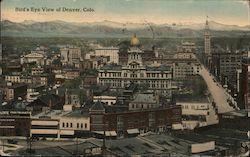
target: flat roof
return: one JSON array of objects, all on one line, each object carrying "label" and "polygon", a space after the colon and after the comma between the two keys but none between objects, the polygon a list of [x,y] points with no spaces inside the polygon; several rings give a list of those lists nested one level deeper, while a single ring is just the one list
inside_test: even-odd
[{"label": "flat roof", "polygon": [[44,111],[37,114],[32,117],[41,117],[45,116],[46,118],[46,116],[51,117],[84,117],[89,116],[89,114],[88,110],[78,109],[80,110],[68,111],[58,110],[54,110]]},{"label": "flat roof", "polygon": [[122,65],[112,64],[106,64],[108,65],[104,65],[104,66],[99,69],[101,70],[120,70],[118,71],[122,70]]},{"label": "flat roof", "polygon": [[52,117],[57,117],[65,115],[69,113],[71,111],[56,110],[47,110],[49,111],[44,111],[32,116],[32,117],[37,118],[45,116]]},{"label": "flat roof", "polygon": [[135,95],[135,98],[130,102],[133,103],[139,102],[152,103],[156,103],[156,99],[152,93],[139,93]]},{"label": "flat roof", "polygon": [[84,117],[89,116],[89,112],[85,110],[75,110],[70,112],[67,114],[62,116],[71,117]]},{"label": "flat roof", "polygon": [[247,117],[248,115],[248,111],[243,109],[244,110],[236,110],[224,113],[222,114],[224,115],[228,115],[240,117]]},{"label": "flat roof", "polygon": [[171,66],[161,65],[159,66],[146,66],[146,70],[149,71],[170,71],[171,70]]}]

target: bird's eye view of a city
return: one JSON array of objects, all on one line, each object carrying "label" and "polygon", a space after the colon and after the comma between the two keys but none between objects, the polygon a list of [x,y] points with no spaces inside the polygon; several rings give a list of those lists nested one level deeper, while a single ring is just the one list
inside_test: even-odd
[{"label": "bird's eye view of a city", "polygon": [[250,0],[0,0],[0,135],[0,156],[42,157],[150,157],[249,157],[250,138]]}]

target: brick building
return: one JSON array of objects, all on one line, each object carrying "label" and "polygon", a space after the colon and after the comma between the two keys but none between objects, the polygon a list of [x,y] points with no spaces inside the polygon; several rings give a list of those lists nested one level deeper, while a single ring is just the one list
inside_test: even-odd
[{"label": "brick building", "polygon": [[18,100],[16,99],[20,98],[24,99],[26,97],[27,93],[27,85],[25,84],[13,84],[15,85],[10,84],[10,86],[5,87],[4,92],[4,99],[7,101]]},{"label": "brick building", "polygon": [[88,88],[92,87],[93,86],[97,85],[97,76],[93,75],[87,75],[89,76],[85,76],[82,82],[83,86],[83,87]]},{"label": "brick building", "polygon": [[211,70],[210,70],[217,78],[222,84],[223,86],[228,88],[229,89],[230,89],[232,95],[236,94],[237,90],[237,70],[240,69],[241,69],[242,53],[240,52],[231,52],[228,50],[225,52],[218,52],[212,53],[212,59]]},{"label": "brick building", "polygon": [[105,106],[100,102],[96,102],[90,109],[90,130],[93,132],[97,132],[102,133],[105,129],[106,135],[112,134],[115,136],[128,136],[135,133],[143,133],[149,131],[156,131],[163,132],[172,127],[172,124],[181,122],[181,110],[180,106],[174,106],[162,107],[151,109],[140,111],[128,111],[126,107],[122,106],[118,107]]},{"label": "brick building", "polygon": [[30,134],[30,116],[31,116],[30,112],[12,111],[1,111],[0,114],[0,136],[25,136]]}]

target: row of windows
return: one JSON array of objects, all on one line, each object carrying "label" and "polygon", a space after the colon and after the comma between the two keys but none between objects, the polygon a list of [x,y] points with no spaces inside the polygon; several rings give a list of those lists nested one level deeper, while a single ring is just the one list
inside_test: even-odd
[{"label": "row of windows", "polygon": [[5,80],[8,81],[12,82],[16,82],[21,83],[19,82],[26,83],[32,83],[33,80],[33,83],[36,81],[40,82],[40,84],[46,84],[47,78],[43,77],[38,78],[28,79],[18,77],[14,77],[6,76]]},{"label": "row of windows", "polygon": [[147,78],[166,78],[167,76],[167,74],[163,74],[162,72],[162,74],[158,73],[147,73]]},{"label": "row of windows", "polygon": [[193,72],[193,70],[181,69],[176,69],[175,73],[176,72]]},{"label": "row of windows", "polygon": [[120,80],[100,80],[100,84],[102,85],[106,85],[116,87],[121,87],[122,85],[122,81]]},{"label": "row of windows", "polygon": [[131,65],[130,68],[134,69],[139,68],[139,65]]},{"label": "row of windows", "polygon": [[108,73],[101,72],[100,75],[102,77],[121,77],[121,73],[112,73],[108,72]]},{"label": "row of windows", "polygon": [[134,109],[142,108],[143,109],[147,109],[155,107],[154,106],[154,104],[131,104],[131,108]]},{"label": "row of windows", "polygon": [[[157,86],[157,87],[161,85],[164,87],[165,85],[167,88],[167,84],[170,82],[163,80],[156,80],[150,81],[152,80],[148,80],[146,81],[134,81],[137,83],[145,83],[149,85]],[[117,86],[121,86],[123,81],[125,84],[126,82],[127,81],[118,80],[104,79],[105,80],[100,80],[100,84],[106,85]],[[129,84],[129,81],[128,82]]]},{"label": "row of windows", "polygon": [[[87,123],[77,123],[76,126],[76,128],[82,128],[80,129],[85,128],[86,130],[87,126]],[[62,126],[62,127],[71,128],[73,128],[73,123],[67,123],[69,122],[65,123],[63,121]]]},{"label": "row of windows", "polygon": [[[196,110],[201,109],[209,109],[207,107],[203,105],[201,106],[193,106],[192,104],[191,109],[195,110],[193,109],[198,109]],[[191,107],[188,105],[182,105],[182,109],[189,109]]]},{"label": "row of windows", "polygon": [[[147,78],[166,78],[167,76],[167,74],[159,73],[147,73]],[[106,73],[102,72],[98,75],[101,77],[121,77],[121,73],[109,73],[111,72]],[[139,75],[142,79],[144,77],[144,73],[140,73],[140,75],[136,74],[132,73],[134,74],[130,74],[130,77],[133,78],[137,78]],[[128,74],[126,73],[123,74],[124,77],[128,77]]]},{"label": "row of windows", "polygon": [[130,60],[131,59],[135,59],[135,60],[140,58],[138,54],[134,54],[132,55],[133,54],[129,55]]},{"label": "row of windows", "polygon": [[106,82],[102,83],[102,82],[99,84],[104,85],[114,87],[122,87],[122,84],[120,83],[104,83]]},{"label": "row of windows", "polygon": [[150,83],[149,88],[167,88],[168,86],[164,84],[159,85],[161,84],[151,84]]}]

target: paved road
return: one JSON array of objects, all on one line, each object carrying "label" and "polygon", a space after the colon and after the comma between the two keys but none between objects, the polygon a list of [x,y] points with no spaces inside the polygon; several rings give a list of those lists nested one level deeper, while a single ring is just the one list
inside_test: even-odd
[{"label": "paved road", "polygon": [[202,76],[206,83],[208,87],[208,89],[212,96],[216,105],[218,108],[218,113],[222,113],[229,112],[235,110],[233,107],[231,107],[227,101],[228,97],[225,93],[225,91],[223,87],[217,85],[217,83],[213,81],[213,76],[210,76],[210,75],[207,69],[203,66],[202,65],[202,70],[200,71],[200,75]]}]

